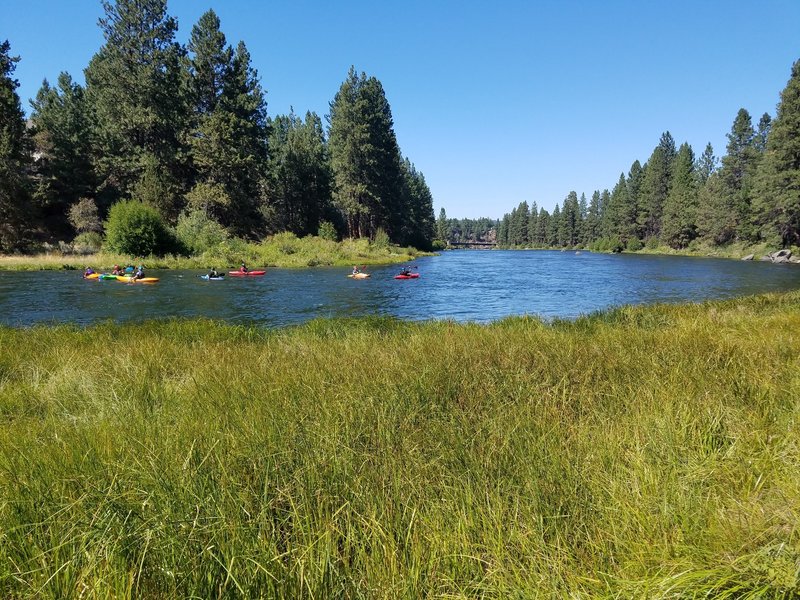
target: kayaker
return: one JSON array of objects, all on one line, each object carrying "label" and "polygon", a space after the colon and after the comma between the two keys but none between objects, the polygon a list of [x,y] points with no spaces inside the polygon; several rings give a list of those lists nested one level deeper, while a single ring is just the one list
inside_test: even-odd
[{"label": "kayaker", "polygon": [[133,279],[143,279],[145,276],[144,272],[143,267],[144,266],[140,265],[136,268],[136,271],[133,276]]},{"label": "kayaker", "polygon": [[401,268],[400,275],[404,276],[408,276],[411,275],[411,267],[405,266]]},{"label": "kayaker", "polygon": [[247,269],[245,262],[241,263],[241,266],[239,270],[242,273],[248,273],[248,267]]},{"label": "kayaker", "polygon": [[92,268],[87,266],[83,275],[84,278],[86,278],[91,275],[95,274],[95,272]]},{"label": "kayaker", "polygon": [[212,267],[209,272],[208,275],[209,278],[216,278],[218,277],[218,273],[214,267]]},{"label": "kayaker", "polygon": [[352,274],[355,275],[360,274],[361,270],[357,267],[359,266],[354,265],[353,268]]},{"label": "kayaker", "polygon": [[112,270],[112,275],[118,276],[123,274],[123,270],[118,266],[120,265],[114,265],[113,269]]},{"label": "kayaker", "polygon": [[124,270],[125,273],[134,273],[135,269],[133,265],[127,265]]}]

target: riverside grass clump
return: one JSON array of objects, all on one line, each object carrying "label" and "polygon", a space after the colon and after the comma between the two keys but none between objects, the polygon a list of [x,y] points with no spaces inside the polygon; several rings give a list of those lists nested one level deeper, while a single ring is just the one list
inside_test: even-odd
[{"label": "riverside grass clump", "polygon": [[32,271],[37,270],[84,269],[87,265],[100,270],[109,270],[116,264],[138,264],[142,262],[148,269],[207,269],[212,266],[220,268],[238,268],[243,261],[253,268],[267,267],[295,268],[321,266],[341,266],[407,263],[418,257],[430,254],[415,249],[371,242],[367,239],[347,239],[337,242],[315,236],[298,237],[290,233],[280,233],[256,244],[235,238],[227,239],[212,249],[195,256],[168,255],[162,256],[136,257],[104,251],[87,255],[56,252],[33,255],[16,255],[0,256],[0,270]]},{"label": "riverside grass clump", "polygon": [[390,319],[321,320],[274,331],[199,320],[116,325],[0,328],[0,597],[7,598],[738,598],[794,598],[800,594],[800,514],[800,292],[702,304],[620,308],[571,321],[545,323],[533,318],[511,318],[487,326],[449,322],[405,323]]}]

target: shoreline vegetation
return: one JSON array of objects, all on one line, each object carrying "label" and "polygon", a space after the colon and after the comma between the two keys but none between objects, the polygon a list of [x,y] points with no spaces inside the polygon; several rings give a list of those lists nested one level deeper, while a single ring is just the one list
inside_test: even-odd
[{"label": "shoreline vegetation", "polygon": [[334,597],[369,598],[471,597],[689,598],[694,597],[787,598],[800,594],[798,531],[800,508],[800,376],[800,291],[694,304],[621,307],[564,322],[517,316],[486,325],[440,322],[407,323],[388,318],[321,320],[283,329],[236,326],[208,320],[147,321],[142,323],[0,328],[0,366],[0,596],[18,598]]},{"label": "shoreline vegetation", "polygon": [[348,239],[338,242],[315,236],[298,237],[290,233],[283,233],[271,237],[259,243],[249,243],[235,238],[217,246],[213,250],[194,256],[173,255],[138,257],[101,251],[87,254],[55,251],[31,255],[0,255],[0,271],[67,270],[83,269],[87,266],[108,271],[116,264],[122,265],[143,262],[148,269],[207,269],[213,266],[220,268],[238,268],[242,261],[252,268],[258,267],[279,268],[297,268],[321,266],[341,266],[389,264],[410,262],[421,256],[433,255],[410,247],[404,247],[362,239]]}]

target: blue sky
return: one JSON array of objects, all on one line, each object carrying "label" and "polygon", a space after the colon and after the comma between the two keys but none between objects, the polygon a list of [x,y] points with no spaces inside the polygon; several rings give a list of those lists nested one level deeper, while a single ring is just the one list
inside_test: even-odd
[{"label": "blue sky", "polygon": [[[773,116],[793,62],[800,58],[800,0],[726,1],[501,1],[496,2],[416,0],[378,2],[362,0],[342,3],[307,0],[262,2],[254,0],[168,0],[169,13],[179,21],[179,40],[185,43],[193,25],[209,7],[218,13],[228,42],[246,41],[267,96],[269,115],[312,110],[323,116],[351,65],[381,80],[391,106],[401,150],[425,176],[433,194],[436,213],[444,206],[449,217],[500,217],[523,200],[551,209],[572,190],[591,196],[592,190],[612,187],[634,160],[646,161],[665,129],[670,131],[678,144],[688,141],[698,155],[709,141],[719,156],[725,153],[726,137],[738,109],[747,108],[756,123],[765,111]],[[3,0],[1,39],[10,39],[12,54],[21,56],[15,74],[25,109],[45,77],[54,82],[61,70],[83,83],[83,70],[104,40],[96,22],[103,12],[99,0]]]}]

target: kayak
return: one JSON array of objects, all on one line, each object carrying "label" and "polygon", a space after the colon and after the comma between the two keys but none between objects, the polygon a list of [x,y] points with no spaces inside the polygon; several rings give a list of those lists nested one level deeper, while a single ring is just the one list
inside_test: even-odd
[{"label": "kayak", "polygon": [[127,283],[154,283],[159,281],[159,278],[151,277],[145,277],[140,279],[136,279],[131,276],[118,276],[115,278],[119,281]]},{"label": "kayak", "polygon": [[116,280],[118,276],[106,273],[105,273],[98,275],[98,280]]},{"label": "kayak", "polygon": [[203,280],[207,280],[216,281],[223,280],[226,278],[223,276],[211,277],[207,274],[203,275],[198,276]]},{"label": "kayak", "polygon": [[357,273],[355,274],[351,274],[347,275],[347,277],[357,279],[363,279],[368,278],[372,275],[368,273]]},{"label": "kayak", "polygon": [[407,275],[399,274],[394,277],[394,279],[400,280],[409,279],[415,279],[420,277],[419,273],[411,273]]},{"label": "kayak", "polygon": [[100,275],[99,273],[91,273],[93,274],[83,276],[84,279],[98,279]]},{"label": "kayak", "polygon": [[230,271],[228,274],[231,276],[260,276],[265,275],[266,271],[262,270],[254,270],[245,272],[237,271]]}]

